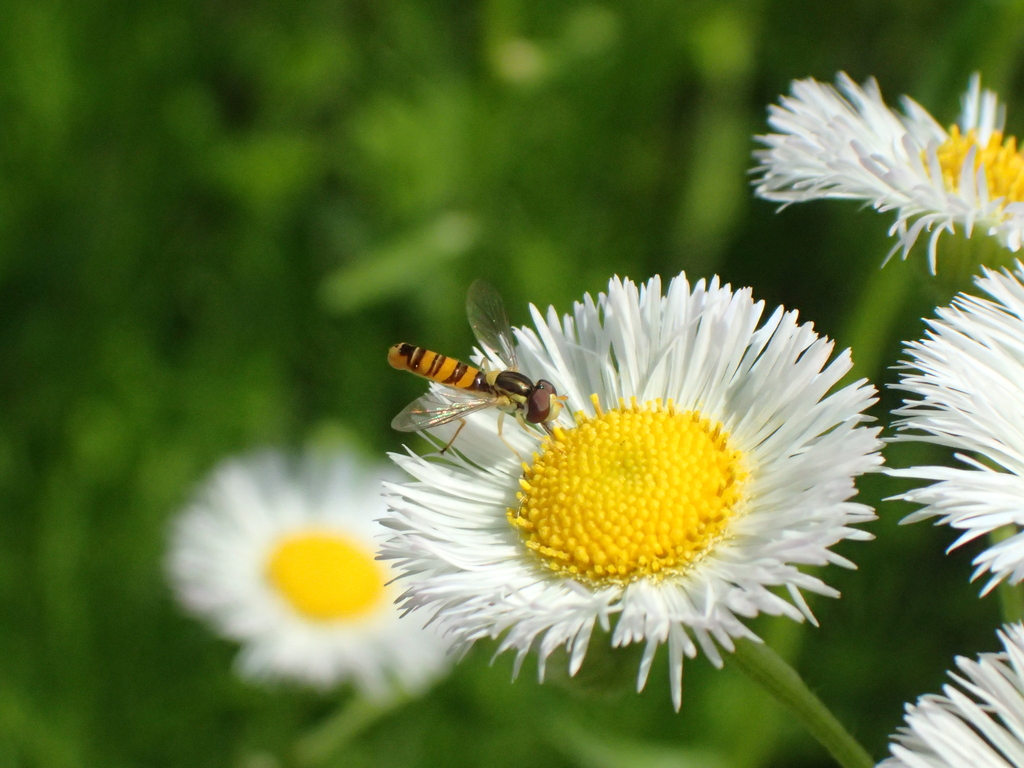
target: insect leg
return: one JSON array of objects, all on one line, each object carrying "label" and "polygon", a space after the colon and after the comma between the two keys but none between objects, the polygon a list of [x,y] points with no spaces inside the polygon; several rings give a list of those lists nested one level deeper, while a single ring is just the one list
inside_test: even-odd
[{"label": "insect leg", "polygon": [[441,450],[439,453],[443,455],[452,445],[466,424],[466,420],[463,418],[459,418],[459,426],[453,436]]},{"label": "insect leg", "polygon": [[[522,457],[519,453],[503,436],[503,422],[506,414],[503,410],[499,414],[497,422],[498,436],[505,444],[517,457],[521,465],[524,462]],[[519,417],[518,411],[516,414],[517,418]]]}]

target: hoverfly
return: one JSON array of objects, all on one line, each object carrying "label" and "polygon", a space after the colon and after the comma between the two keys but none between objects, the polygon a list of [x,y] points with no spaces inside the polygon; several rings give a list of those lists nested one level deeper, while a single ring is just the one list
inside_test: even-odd
[{"label": "hoverfly", "polygon": [[[389,348],[388,361],[394,368],[411,372],[447,387],[445,392],[429,392],[411,403],[392,419],[392,428],[408,432],[423,430],[452,422],[474,412],[491,407],[499,408],[498,430],[500,438],[504,416],[511,413],[524,428],[528,424],[537,425],[552,435],[550,423],[556,420],[566,398],[558,395],[550,381],[540,379],[535,383],[518,371],[513,335],[500,295],[490,284],[477,279],[470,287],[467,296],[467,315],[476,338],[485,353],[491,353],[500,360],[504,368],[493,368],[486,361],[482,370],[445,355],[405,343],[396,344]],[[449,448],[465,424],[464,421],[441,453]]]}]

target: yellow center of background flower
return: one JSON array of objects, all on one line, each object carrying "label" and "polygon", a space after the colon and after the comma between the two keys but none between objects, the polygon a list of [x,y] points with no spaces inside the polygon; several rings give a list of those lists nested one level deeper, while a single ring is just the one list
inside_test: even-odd
[{"label": "yellow center of background flower", "polygon": [[1017,149],[1015,137],[1011,136],[1004,140],[1002,131],[994,131],[985,147],[978,143],[977,131],[971,128],[965,136],[961,134],[958,125],[950,128],[948,140],[938,148],[937,154],[946,187],[952,191],[959,192],[961,168],[971,147],[977,147],[974,163],[975,172],[984,163],[989,199],[1001,197],[1007,202],[1024,202],[1024,156]]},{"label": "yellow center of background flower", "polygon": [[510,523],[521,531],[527,546],[556,571],[593,581],[622,583],[639,578],[681,572],[702,557],[724,534],[727,525],[742,500],[743,472],[741,452],[732,449],[721,424],[694,411],[678,412],[671,402],[625,405],[604,413],[594,397],[597,417],[576,416],[577,427],[568,431],[555,427],[553,438],[545,440],[543,452],[524,472],[519,509],[507,512]]},{"label": "yellow center of background flower", "polygon": [[354,618],[373,609],[384,594],[384,573],[373,557],[373,553],[360,544],[333,532],[308,531],[282,539],[270,555],[267,568],[270,581],[297,611],[309,619],[323,621]]}]

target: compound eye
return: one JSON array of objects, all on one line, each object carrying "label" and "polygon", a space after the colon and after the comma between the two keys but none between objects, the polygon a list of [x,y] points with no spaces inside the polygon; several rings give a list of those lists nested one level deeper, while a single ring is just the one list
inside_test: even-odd
[{"label": "compound eye", "polygon": [[548,420],[551,410],[552,398],[556,396],[556,391],[551,383],[545,380],[539,380],[527,400],[527,410],[526,421],[535,424],[543,423]]}]

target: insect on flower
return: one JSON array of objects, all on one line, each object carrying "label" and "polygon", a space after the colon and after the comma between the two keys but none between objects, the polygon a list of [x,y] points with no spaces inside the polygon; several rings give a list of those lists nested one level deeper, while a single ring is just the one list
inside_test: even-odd
[{"label": "insect on flower", "polygon": [[[494,354],[504,368],[491,367],[485,359],[482,370],[431,350],[404,343],[396,344],[389,348],[388,361],[396,369],[408,371],[445,386],[444,391],[430,391],[408,405],[391,421],[394,429],[407,432],[424,430],[460,419],[471,413],[491,407],[499,408],[498,429],[500,437],[505,414],[512,414],[525,429],[530,424],[539,426],[552,435],[551,423],[557,419],[566,398],[558,395],[552,383],[542,378],[536,382],[519,372],[512,331],[500,296],[494,287],[482,280],[477,280],[470,286],[467,296],[467,315],[474,333],[484,352]],[[464,420],[441,452],[452,445],[464,425]]]},{"label": "insect on flower", "polygon": [[516,671],[535,652],[539,677],[556,649],[565,648],[570,675],[580,670],[597,627],[606,629],[611,646],[645,643],[636,686],[643,688],[659,647],[666,645],[673,706],[681,707],[683,660],[702,650],[716,667],[739,638],[755,636],[746,622],[760,613],[814,622],[804,591],[835,597],[839,593],[803,566],[852,563],[829,549],[840,541],[870,539],[858,526],[876,518],[871,507],[852,501],[857,477],[881,465],[879,428],[867,425],[864,411],[875,402],[875,389],[863,379],[831,392],[851,369],[853,360],[791,311],[769,310],[745,288],[735,289],[716,278],[691,284],[682,273],[664,285],[658,276],[642,285],[615,277],[597,297],[583,295],[568,314],[534,311],[535,328],[516,328],[517,353],[529,372],[555,380],[571,406],[547,437],[538,429],[511,434],[532,458],[527,466],[493,459],[501,447],[493,429],[481,429],[460,444],[461,461],[440,461],[405,451],[391,457],[410,479],[386,486],[388,538],[377,551],[402,572],[402,611],[422,611],[454,645],[456,655],[482,638],[500,636],[500,651],[514,650]]}]

